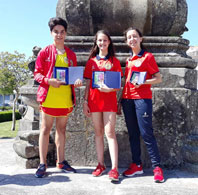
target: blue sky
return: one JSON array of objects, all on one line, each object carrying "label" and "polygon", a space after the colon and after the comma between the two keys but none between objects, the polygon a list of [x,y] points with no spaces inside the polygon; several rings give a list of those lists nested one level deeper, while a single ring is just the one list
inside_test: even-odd
[{"label": "blue sky", "polygon": [[[48,23],[49,18],[56,16],[56,5],[59,0],[0,0],[0,24],[1,28],[0,45],[0,51],[7,51],[12,53],[16,50],[21,53],[25,53],[27,57],[32,55],[32,47],[37,46],[43,47],[52,43],[52,39],[49,32]],[[198,29],[197,25],[198,15],[198,0],[187,0],[188,6],[188,20],[186,25],[190,31],[183,33],[183,38],[190,40],[190,45],[194,46],[198,46]]]}]

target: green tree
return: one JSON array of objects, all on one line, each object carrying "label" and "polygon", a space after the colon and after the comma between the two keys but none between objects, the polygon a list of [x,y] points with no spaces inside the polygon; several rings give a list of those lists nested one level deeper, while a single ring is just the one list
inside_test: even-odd
[{"label": "green tree", "polygon": [[15,51],[14,52],[14,53],[5,52],[1,52],[0,55],[0,94],[5,95],[11,94],[15,93],[15,97],[13,103],[13,124],[11,130],[15,130],[15,123],[16,123],[15,119],[15,115],[16,103],[18,100],[20,87],[24,85],[30,77],[31,73],[28,68],[28,63],[30,62],[30,58],[28,59],[27,60],[25,54],[20,54],[19,52]]}]

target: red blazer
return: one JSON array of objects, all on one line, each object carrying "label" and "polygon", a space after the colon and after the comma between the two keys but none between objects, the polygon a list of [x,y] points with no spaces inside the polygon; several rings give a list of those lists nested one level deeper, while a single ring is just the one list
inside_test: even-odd
[{"label": "red blazer", "polygon": [[[40,84],[38,88],[37,95],[37,101],[41,103],[45,101],[49,87],[47,80],[52,77],[53,69],[53,68],[55,65],[57,53],[56,48],[53,44],[42,49],[38,54],[35,66],[34,75],[34,79]],[[77,62],[75,53],[71,50],[65,46],[65,52],[66,50],[69,66],[77,66]],[[73,103],[75,106],[76,100],[74,88],[74,87],[72,84],[72,97]]]}]

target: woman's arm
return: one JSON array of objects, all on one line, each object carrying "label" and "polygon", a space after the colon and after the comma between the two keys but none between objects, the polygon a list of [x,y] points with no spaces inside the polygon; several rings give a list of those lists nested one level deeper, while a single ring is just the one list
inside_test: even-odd
[{"label": "woman's arm", "polygon": [[162,78],[160,73],[158,72],[159,73],[155,73],[151,79],[147,79],[144,84],[152,84],[150,85],[161,83],[162,82]]},{"label": "woman's arm", "polygon": [[86,79],[86,85],[84,98],[83,107],[83,113],[88,117],[92,116],[91,115],[90,110],[88,104],[89,89],[90,87],[90,79]]}]

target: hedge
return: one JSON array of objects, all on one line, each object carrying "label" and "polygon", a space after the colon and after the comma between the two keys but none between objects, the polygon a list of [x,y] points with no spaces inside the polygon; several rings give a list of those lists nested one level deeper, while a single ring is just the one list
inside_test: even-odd
[{"label": "hedge", "polygon": [[[0,114],[0,122],[11,121],[12,121],[12,111],[1,111]],[[18,111],[15,112],[16,118],[16,120],[21,119],[21,116]]]}]

